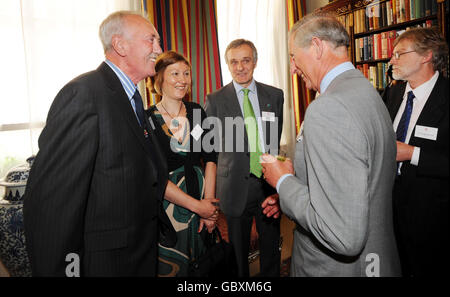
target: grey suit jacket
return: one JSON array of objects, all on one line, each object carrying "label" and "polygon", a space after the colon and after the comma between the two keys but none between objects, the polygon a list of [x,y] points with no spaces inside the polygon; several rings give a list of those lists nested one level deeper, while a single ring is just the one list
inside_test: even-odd
[{"label": "grey suit jacket", "polygon": [[[231,138],[227,133],[231,130],[226,128],[226,121],[233,119],[243,119],[243,115],[241,110],[233,83],[231,83],[212,93],[207,95],[206,110],[208,117],[216,117],[222,123],[221,136],[221,150],[218,156],[216,190],[216,195],[220,200],[220,208],[226,215],[237,217],[243,213],[246,203],[248,191],[248,183],[250,167],[250,160],[248,151],[247,136],[244,125],[237,125]],[[273,113],[276,119],[267,119],[262,121],[266,152],[274,154],[278,153],[280,139],[283,121],[283,107],[284,99],[282,90],[271,86],[256,82],[259,105],[261,113],[266,112]],[[267,196],[276,192],[267,185]],[[238,146],[243,143],[242,149]],[[271,144],[270,149],[267,144]]]},{"label": "grey suit jacket", "polygon": [[291,272],[292,276],[364,276],[368,275],[393,276],[399,275],[399,265],[397,251],[393,233],[391,193],[396,171],[396,147],[395,136],[388,112],[379,95],[358,70],[349,70],[336,77],[331,83],[325,92],[308,107],[305,117],[303,134],[296,146],[295,163],[296,176],[289,177],[282,182],[279,191],[282,211],[298,223],[294,236],[294,241]]}]

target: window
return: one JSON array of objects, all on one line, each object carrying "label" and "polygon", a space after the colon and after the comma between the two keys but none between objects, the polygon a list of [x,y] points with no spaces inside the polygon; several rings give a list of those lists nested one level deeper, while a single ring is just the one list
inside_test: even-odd
[{"label": "window", "polygon": [[258,53],[258,61],[254,73],[254,77],[257,81],[277,87],[284,91],[284,120],[283,131],[281,139],[281,151],[293,153],[295,134],[295,123],[293,122],[290,93],[291,77],[289,73],[289,61],[287,40],[286,0],[217,0],[217,11],[218,35],[221,58],[222,75],[224,84],[230,83],[232,79],[225,60],[224,55],[227,45],[236,38],[243,38],[252,41],[257,49]]},{"label": "window", "polygon": [[13,166],[24,163],[26,159],[38,151],[37,139],[45,124],[46,117],[51,104],[58,91],[73,78],[83,73],[97,68],[104,58],[103,49],[98,36],[98,28],[102,20],[113,11],[122,10],[131,10],[140,11],[140,0],[63,0],[7,0],[1,2],[0,19],[0,33],[3,38],[0,54],[2,58],[0,77],[2,93],[0,100],[0,179],[4,177],[7,171]]}]

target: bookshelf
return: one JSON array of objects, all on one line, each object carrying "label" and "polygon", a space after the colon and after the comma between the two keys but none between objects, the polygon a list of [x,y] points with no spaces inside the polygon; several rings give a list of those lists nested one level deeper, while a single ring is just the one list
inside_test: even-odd
[{"label": "bookshelf", "polygon": [[[395,38],[405,30],[416,27],[434,27],[441,32],[448,42],[448,32],[449,0],[336,0],[315,11],[333,13],[346,28],[350,37],[349,55],[354,65],[363,73],[376,89],[382,92],[390,82],[386,74],[388,63],[391,57]],[[447,77],[449,77],[449,71],[447,66]]]}]

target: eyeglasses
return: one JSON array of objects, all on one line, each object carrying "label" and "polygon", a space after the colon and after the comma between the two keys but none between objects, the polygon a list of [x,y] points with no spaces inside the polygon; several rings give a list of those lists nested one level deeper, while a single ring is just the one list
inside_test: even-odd
[{"label": "eyeglasses", "polygon": [[415,52],[413,49],[412,51],[402,52],[404,53],[395,52],[393,53],[393,57],[398,60],[399,59],[401,55],[413,52]]}]

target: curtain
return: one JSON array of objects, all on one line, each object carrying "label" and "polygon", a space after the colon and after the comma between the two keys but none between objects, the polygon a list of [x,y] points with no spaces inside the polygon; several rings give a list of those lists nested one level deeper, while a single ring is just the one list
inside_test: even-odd
[{"label": "curtain", "polygon": [[254,72],[254,77],[257,81],[283,89],[285,99],[284,108],[284,119],[283,132],[281,138],[281,153],[291,157],[295,143],[295,131],[293,119],[289,66],[289,59],[287,45],[287,30],[285,0],[217,0],[219,43],[222,50],[221,61],[224,84],[228,84],[232,79],[225,61],[224,54],[226,48],[229,43],[235,39],[240,38],[248,39],[254,43],[258,52],[258,59],[257,66]]},{"label": "curtain", "polygon": [[[305,112],[309,104],[314,100],[315,96],[315,92],[307,89],[302,79],[296,74],[292,76],[292,89],[293,97],[292,95],[293,102],[296,133],[299,133],[301,125],[304,119]],[[293,25],[305,15],[306,9],[305,0],[286,0],[286,4],[288,16],[288,25],[289,31]]]},{"label": "curtain", "polygon": [[104,59],[103,49],[98,36],[98,29],[101,22],[107,15],[117,10],[133,10],[140,11],[140,0],[63,0],[9,0],[0,2],[0,34],[3,38],[0,54],[2,58],[2,70],[0,74],[0,84],[2,92],[0,99],[0,180],[11,167],[25,162],[26,158],[38,152],[37,140],[44,126],[49,108],[58,91],[74,77],[96,68]]},{"label": "curtain", "polygon": [[[222,86],[222,82],[217,33],[216,6],[216,0],[142,0],[142,7],[147,15],[149,20],[154,24],[160,35],[163,51],[174,50],[184,55],[192,65],[192,78],[193,82],[191,96],[191,101],[198,103],[203,106],[207,94],[214,91]],[[149,79],[147,79],[147,105],[152,105],[156,103],[155,98],[149,91]]]}]

